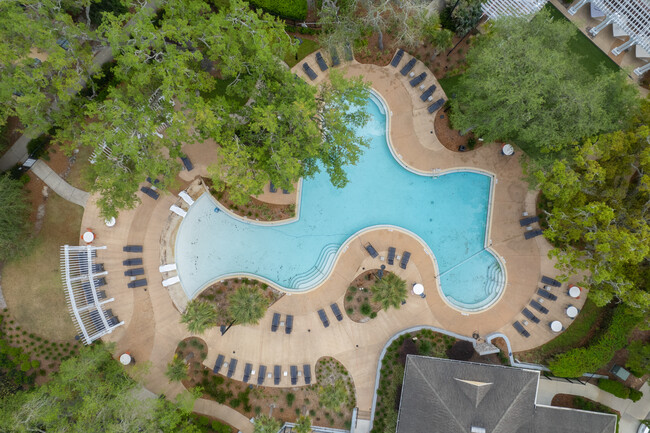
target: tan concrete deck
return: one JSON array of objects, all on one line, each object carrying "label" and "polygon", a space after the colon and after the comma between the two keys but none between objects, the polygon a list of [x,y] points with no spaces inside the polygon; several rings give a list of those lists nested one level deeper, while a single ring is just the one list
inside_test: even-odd
[{"label": "tan concrete deck", "polygon": [[[497,330],[507,335],[516,351],[535,347],[553,338],[547,322],[558,318],[566,326],[570,323],[563,311],[569,297],[560,294],[558,301],[545,303],[550,312],[539,325],[529,325],[530,339],[521,338],[512,327],[513,320],[522,320],[521,310],[532,298],[542,274],[554,276],[553,264],[546,256],[551,246],[541,237],[526,241],[518,221],[524,209],[533,214],[535,210],[535,192],[528,192],[517,157],[503,157],[496,145],[486,145],[475,151],[463,153],[450,152],[439,143],[433,131],[433,116],[426,113],[426,106],[395,68],[352,63],[344,69],[347,75],[363,75],[386,101],[390,110],[390,137],[396,153],[400,155],[403,162],[417,169],[430,172],[434,168],[448,170],[460,167],[487,171],[496,175],[490,237],[494,251],[505,260],[508,278],[503,296],[492,308],[480,313],[462,314],[448,305],[438,292],[433,263],[417,240],[399,231],[378,230],[365,233],[351,241],[349,248],[341,254],[329,278],[321,287],[308,293],[286,296],[272,306],[258,326],[234,326],[222,337],[216,328],[201,336],[208,343],[209,351],[205,364],[211,367],[218,354],[237,358],[239,362],[234,378],[241,379],[245,362],[252,363],[256,371],[261,363],[270,368],[277,363],[287,372],[290,365],[314,364],[321,356],[333,356],[345,365],[355,382],[358,406],[363,412],[371,409],[376,368],[381,349],[390,337],[401,330],[416,325],[431,325],[469,336],[476,331],[482,336]],[[92,197],[87,206],[81,226],[95,230],[98,245],[107,245],[108,249],[98,254],[108,272],[107,295],[117,299],[110,307],[126,324],[104,339],[117,342],[117,352],[129,351],[138,362],[149,361],[153,364],[145,385],[151,390],[172,397],[183,390],[182,385],[169,383],[163,374],[178,342],[189,335],[167,291],[161,284],[163,277],[158,271],[161,260],[161,233],[169,222],[169,206],[177,201],[177,196],[166,195],[155,201],[145,195],[139,208],[121,214],[114,228],[104,226]],[[368,240],[385,257],[389,245],[414,253],[406,271],[391,268],[410,283],[423,282],[426,288],[427,299],[410,296],[407,303],[398,310],[381,311],[375,319],[361,325],[346,318],[337,323],[328,305],[337,301],[342,309],[345,290],[356,275],[366,269],[379,267],[383,262],[369,258],[362,245]],[[148,284],[147,288],[127,289],[121,260],[142,255]],[[214,143],[184,145],[184,150],[195,163],[195,171],[181,173],[181,179],[188,180],[204,170]],[[269,331],[273,312],[295,315],[293,334],[287,335],[282,328],[276,333]],[[144,244],[144,254],[123,253],[121,247],[127,244]],[[331,323],[327,330],[322,326],[316,311],[325,308]],[[251,432],[251,425],[231,413],[236,428]],[[226,413],[233,410],[211,403],[200,402],[203,411],[218,407],[218,411]],[[318,71],[313,55],[305,59]],[[425,85],[435,82],[429,71]],[[283,378],[280,386],[289,386],[289,378]],[[419,62],[415,69],[418,74],[425,67]],[[584,299],[572,303],[580,309]],[[301,62],[295,68],[301,76]],[[328,76],[319,72],[319,81]],[[439,88],[435,96],[444,96]]]}]

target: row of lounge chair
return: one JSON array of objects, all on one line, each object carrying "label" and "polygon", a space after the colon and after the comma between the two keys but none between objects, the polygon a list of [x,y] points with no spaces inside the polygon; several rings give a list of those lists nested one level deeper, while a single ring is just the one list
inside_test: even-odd
[{"label": "row of lounge chair", "polygon": [[[545,315],[549,313],[549,310],[540,303],[541,301],[531,300],[528,304],[538,312]],[[542,288],[537,288],[537,294],[546,299],[552,301],[557,301],[557,296]],[[540,319],[532,312],[527,307],[522,310],[522,315],[536,324],[540,323]],[[546,276],[542,276],[541,282],[547,286],[561,287],[561,283],[554,279]],[[518,320],[512,325],[520,334],[527,338],[531,335]]]},{"label": "row of lounge chair", "polygon": [[[137,276],[144,275],[144,268],[132,268],[125,271],[123,275],[133,277]],[[135,279],[129,282],[127,285],[130,288],[136,288],[143,287],[147,285],[147,280],[143,278],[144,279]],[[128,245],[123,247],[123,252],[138,253],[142,253],[143,249],[142,245]],[[123,266],[141,266],[143,262],[141,258],[130,258],[123,261]]]},{"label": "row of lounge chair", "polygon": [[532,229],[531,224],[539,222],[539,216],[529,216],[531,217],[526,217],[520,220],[520,226],[522,227],[526,226],[527,230],[524,234],[525,239],[528,240],[543,234],[543,230],[539,229]]},{"label": "row of lounge chair", "polygon": [[[402,256],[401,255],[399,267],[405,270],[407,266],[410,259],[411,253],[405,250]],[[390,265],[394,265],[394,261],[396,257],[396,247],[389,247],[388,252],[387,263]],[[378,254],[376,250],[371,243],[367,243],[364,247],[368,253],[372,258],[377,258]]]},{"label": "row of lounge chair", "polygon": [[[274,182],[270,182],[269,187],[269,192],[272,193],[276,193],[277,191],[277,189],[273,183]],[[289,191],[285,189],[282,189],[283,194],[289,194]]]},{"label": "row of lounge chair", "polygon": [[[332,312],[338,321],[342,321],[343,317],[342,313],[337,303],[333,303],[329,305],[332,311]],[[322,323],[325,328],[329,327],[330,323],[327,315],[324,309],[319,309],[318,312],[319,317]]]},{"label": "row of lounge chair", "polygon": [[[281,315],[278,313],[274,313],[272,320],[271,329],[272,333],[277,331],[280,324]],[[285,333],[289,335],[292,331],[293,325],[293,315],[287,315],[284,326],[285,326]]]},{"label": "row of lounge chair", "polygon": [[[263,385],[265,379],[273,377],[274,385],[279,385],[282,377],[282,369],[280,365],[275,365],[273,369],[273,374],[267,372],[267,367],[264,365],[260,365],[257,374],[256,385]],[[298,377],[302,375],[306,385],[311,385],[311,366],[305,363],[300,373],[297,366],[290,366],[290,377],[292,385],[297,385]],[[246,363],[244,369],[243,382],[248,383],[254,373],[252,363]],[[226,374],[227,377],[232,378],[236,370],[238,360],[231,357]],[[219,354],[216,360],[213,370],[213,374],[218,374],[223,366],[225,359],[224,355]]]},{"label": "row of lounge chair", "polygon": [[[327,70],[328,66],[321,52],[317,52],[315,56],[316,61],[321,71],[323,72]],[[303,69],[306,74],[313,82],[318,76],[314,70],[310,66],[307,62],[304,62],[302,66]],[[332,67],[336,67],[340,64],[340,60],[337,52],[334,47],[331,51]],[[346,58],[350,61],[352,60],[352,56],[351,49],[348,44],[346,47]]]},{"label": "row of lounge chair", "polygon": [[[402,68],[399,73],[403,76],[407,76],[415,66],[417,62],[416,58],[411,58]],[[420,98],[423,102],[432,100],[432,96],[436,89],[436,85],[432,85],[421,94]],[[442,107],[446,101],[442,97],[430,105],[427,109],[430,114],[434,113]],[[410,80],[409,84],[413,87],[420,85],[426,78],[427,72],[423,72]],[[397,68],[403,57],[404,53],[403,49],[399,49],[391,61],[391,66]]]}]

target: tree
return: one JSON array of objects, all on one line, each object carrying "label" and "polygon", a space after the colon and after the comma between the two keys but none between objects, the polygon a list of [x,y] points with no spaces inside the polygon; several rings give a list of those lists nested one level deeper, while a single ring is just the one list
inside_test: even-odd
[{"label": "tree", "polygon": [[217,325],[217,312],[213,304],[208,302],[195,299],[189,302],[185,311],[181,317],[181,323],[185,323],[191,333],[197,334],[201,334],[206,330]]},{"label": "tree", "polygon": [[309,416],[301,415],[296,421],[294,428],[295,432],[298,433],[310,433],[312,430],[311,420]]},{"label": "tree", "polygon": [[28,242],[30,227],[29,220],[29,216],[31,208],[22,189],[22,185],[19,181],[11,179],[8,175],[0,176],[0,208],[3,210],[0,213],[0,261],[8,259],[24,251]]},{"label": "tree", "polygon": [[[459,35],[465,35],[477,25],[483,15],[482,4],[481,0],[459,0],[451,14],[456,33]],[[454,4],[457,0],[453,0]]]},{"label": "tree", "polygon": [[334,384],[330,384],[318,387],[319,401],[323,406],[332,411],[340,411],[341,406],[347,405],[350,397],[345,382],[341,379],[337,379]]},{"label": "tree", "polygon": [[260,415],[255,417],[254,426],[254,433],[277,433],[281,426],[279,421],[276,419],[266,415]]},{"label": "tree", "polygon": [[635,376],[640,377],[646,374],[650,374],[650,345],[640,340],[632,342],[628,347],[629,356],[626,365]]},{"label": "tree", "polygon": [[443,50],[453,47],[453,39],[454,33],[450,30],[443,28],[441,22],[439,14],[431,14],[424,27],[424,35],[428,42],[433,46],[434,50],[431,57],[433,59]]},{"label": "tree", "polygon": [[228,311],[230,316],[233,321],[239,324],[257,324],[264,315],[269,304],[269,300],[258,288],[250,286],[242,286],[228,297]]},{"label": "tree", "polygon": [[172,361],[167,365],[167,369],[165,374],[171,382],[175,381],[179,382],[188,378],[188,373],[189,365],[183,359],[178,357],[178,354],[175,354]]},{"label": "tree", "polygon": [[638,106],[637,91],[628,83],[624,72],[616,74],[583,70],[567,46],[576,31],[570,22],[552,20],[547,11],[541,11],[533,19],[508,17],[493,21],[487,35],[478,37],[467,55],[468,67],[460,79],[456,98],[451,100],[452,111],[451,118],[454,128],[462,130],[473,129],[474,133],[488,141],[514,141],[532,158],[541,159],[544,153],[568,151],[575,140],[601,133],[620,129]]},{"label": "tree", "polygon": [[388,310],[390,307],[399,308],[402,302],[406,297],[407,291],[406,286],[406,282],[393,273],[387,273],[384,277],[376,282],[371,288],[373,296],[373,301],[381,304],[383,309]]}]

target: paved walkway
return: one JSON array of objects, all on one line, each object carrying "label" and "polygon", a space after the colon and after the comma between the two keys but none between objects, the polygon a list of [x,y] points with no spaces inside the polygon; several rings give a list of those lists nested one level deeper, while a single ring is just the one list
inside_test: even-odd
[{"label": "paved walkway", "polygon": [[553,397],[557,394],[568,394],[582,396],[601,403],[620,412],[621,416],[619,427],[619,433],[636,433],[639,424],[639,420],[645,419],[650,413],[650,387],[647,382],[642,386],[643,398],[637,402],[633,402],[628,399],[621,399],[591,384],[583,385],[554,380],[547,380],[542,378],[539,382],[537,401],[538,404],[550,405]]},{"label": "paved walkway", "polygon": [[32,166],[31,171],[45,183],[55,192],[63,198],[71,202],[79,205],[85,207],[90,195],[89,193],[78,189],[68,183],[55,172],[42,160],[37,160],[35,164]]}]

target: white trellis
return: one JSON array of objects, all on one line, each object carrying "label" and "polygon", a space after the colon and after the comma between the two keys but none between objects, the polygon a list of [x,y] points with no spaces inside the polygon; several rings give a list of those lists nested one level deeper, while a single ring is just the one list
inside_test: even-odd
[{"label": "white trellis", "polygon": [[95,259],[97,255],[97,250],[106,249],[106,246],[72,246],[66,245],[61,247],[61,273],[67,302],[80,339],[86,344],[90,344],[95,340],[111,332],[116,328],[124,324],[111,314],[104,310],[104,305],[114,301],[113,297],[108,300],[104,291],[97,289],[106,284],[104,277],[107,273],[104,269],[102,264],[96,264]]},{"label": "white trellis", "polygon": [[547,1],[548,0],[489,0],[483,3],[482,8],[485,15],[487,15],[488,19],[496,19],[505,16],[513,16],[520,17],[533,15],[543,8]]}]

